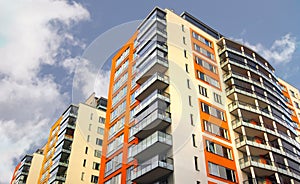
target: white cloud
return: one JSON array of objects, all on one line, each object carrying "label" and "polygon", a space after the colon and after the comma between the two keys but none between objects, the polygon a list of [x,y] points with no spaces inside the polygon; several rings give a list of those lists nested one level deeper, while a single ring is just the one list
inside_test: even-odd
[{"label": "white cloud", "polygon": [[0,179],[0,183],[9,183],[14,167],[13,162],[14,158],[18,158],[24,154],[26,150],[31,149],[31,145],[39,145],[43,139],[47,137],[49,131],[49,127],[56,119],[55,115],[66,107],[69,100],[67,94],[62,94],[60,84],[55,83],[53,75],[40,75],[41,69],[46,65],[60,65],[56,57],[60,56],[61,60],[70,57],[70,50],[64,46],[84,48],[85,44],[75,37],[70,31],[73,25],[81,21],[89,19],[89,12],[80,4],[74,2],[47,0],[18,0],[10,1],[0,0],[0,54],[1,58],[0,67],[0,106],[0,137],[1,141],[0,146],[0,171],[1,175]]},{"label": "white cloud", "polygon": [[260,43],[254,45],[242,39],[233,39],[244,44],[260,54],[272,63],[275,64],[285,64],[291,61],[294,51],[295,53],[296,47],[296,38],[290,35],[291,34],[286,34],[286,35],[277,40],[275,40],[270,48],[267,48]]},{"label": "white cloud", "polygon": [[110,78],[110,71],[104,71],[100,68],[98,67],[101,67],[96,65],[99,63],[93,63],[86,59],[78,57],[76,57],[76,58],[64,60],[61,65],[70,73],[74,73],[72,89],[73,95],[73,100],[71,101],[78,101],[78,99],[84,99],[88,97],[94,91],[97,97],[103,96],[101,97],[107,97],[108,90]]}]

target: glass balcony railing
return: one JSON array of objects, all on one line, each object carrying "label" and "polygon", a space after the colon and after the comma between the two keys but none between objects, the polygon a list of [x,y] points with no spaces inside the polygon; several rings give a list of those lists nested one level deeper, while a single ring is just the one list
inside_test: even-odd
[{"label": "glass balcony railing", "polygon": [[135,136],[139,138],[144,138],[154,132],[157,131],[165,129],[166,127],[170,125],[171,121],[171,115],[168,111],[160,109],[155,109],[157,110],[152,111],[148,116],[143,119],[142,119],[135,124],[131,129],[131,135]]},{"label": "glass balcony railing", "polygon": [[133,147],[131,155],[140,161],[143,161],[148,159],[155,155],[164,153],[169,149],[171,148],[172,144],[172,136],[168,134],[158,131],[157,131],[143,140]]},{"label": "glass balcony railing", "polygon": [[144,162],[137,167],[131,171],[131,178],[133,182],[140,183],[153,183],[163,177],[168,175],[173,172],[173,160],[170,158],[164,158],[158,155]]},{"label": "glass balcony railing", "polygon": [[160,91],[161,90],[155,90],[154,92],[145,99],[137,106],[136,105],[135,112],[135,116],[145,108],[153,102],[155,102],[157,100],[161,100],[167,103],[170,103],[170,95],[168,93]]},{"label": "glass balcony railing", "polygon": [[143,97],[147,96],[156,89],[162,90],[166,88],[169,83],[169,78],[168,76],[158,72],[157,72],[153,75],[137,89],[135,93],[136,93],[135,95],[136,99],[141,100],[143,99]]}]

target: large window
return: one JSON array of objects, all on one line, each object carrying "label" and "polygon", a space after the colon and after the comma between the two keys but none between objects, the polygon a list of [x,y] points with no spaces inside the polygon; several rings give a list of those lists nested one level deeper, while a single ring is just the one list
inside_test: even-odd
[{"label": "large window", "polygon": [[225,129],[212,123],[205,120],[203,122],[205,131],[209,132],[224,138],[227,139],[229,139],[228,135],[228,131]]},{"label": "large window", "polygon": [[108,137],[110,138],[124,128],[125,121],[125,117],[123,116],[122,118],[117,121],[114,125],[110,127],[109,132],[109,133]]},{"label": "large window", "polygon": [[115,151],[123,144],[124,140],[124,134],[122,134],[122,135],[116,138],[111,142],[108,144],[107,148],[107,152],[108,154],[112,152],[113,151]]},{"label": "large window", "polygon": [[220,177],[227,180],[234,182],[236,182],[236,180],[235,171],[232,170],[222,166],[209,162],[208,161],[209,173],[209,174],[219,177]]},{"label": "large window", "polygon": [[202,111],[215,117],[224,121],[226,121],[224,112],[221,111],[202,102],[201,101]]},{"label": "large window", "polygon": [[197,64],[209,70],[214,73],[217,73],[217,70],[215,66],[202,59],[198,58],[200,57],[195,56],[195,60]]},{"label": "large window", "polygon": [[192,34],[193,37],[203,43],[212,48],[212,43],[210,41],[198,34],[193,31]]},{"label": "large window", "polygon": [[123,153],[120,153],[114,157],[109,161],[106,164],[105,176],[106,176],[120,168],[121,168],[122,164],[122,159]]},{"label": "large window", "polygon": [[125,110],[126,108],[126,100],[124,100],[120,105],[119,104],[113,112],[112,110],[111,117],[111,123],[114,119],[115,121],[115,118],[122,114]]},{"label": "large window", "polygon": [[219,81],[211,77],[200,71],[197,71],[198,78],[206,82],[215,87],[220,88],[220,86]]},{"label": "large window", "polygon": [[215,60],[214,54],[205,49],[194,43],[194,49],[198,52],[206,56],[212,60]]},{"label": "large window", "polygon": [[230,149],[213,142],[208,140],[206,140],[206,149],[207,151],[218,155],[229,159],[232,160],[232,151]]}]

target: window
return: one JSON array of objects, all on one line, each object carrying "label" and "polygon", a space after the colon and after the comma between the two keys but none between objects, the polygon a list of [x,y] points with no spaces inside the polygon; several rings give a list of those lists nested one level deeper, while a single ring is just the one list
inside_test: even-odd
[{"label": "window", "polygon": [[104,129],[100,127],[97,128],[97,133],[103,135],[104,133]]},{"label": "window", "polygon": [[214,92],[213,94],[214,98],[214,101],[220,104],[222,104],[222,102],[221,95],[218,94]]},{"label": "window", "polygon": [[203,96],[208,97],[207,94],[207,89],[204,87],[199,85],[199,93]]},{"label": "window", "polygon": [[198,164],[198,157],[196,156],[194,156],[194,160],[195,170],[198,171],[199,171]]},{"label": "window", "polygon": [[198,75],[197,77],[202,80],[206,82],[215,87],[220,88],[220,86],[219,81],[207,75],[200,71],[197,71],[197,75]]},{"label": "window", "polygon": [[194,50],[195,50],[200,53],[212,60],[215,60],[214,54],[213,54],[207,50],[203,48],[196,44],[194,44]]},{"label": "window", "polygon": [[104,124],[105,122],[105,118],[101,117],[100,116],[98,122]]},{"label": "window", "polygon": [[195,56],[195,60],[198,65],[204,67],[206,69],[210,70],[212,72],[217,74],[217,70],[215,66],[209,63],[204,60],[199,58],[200,57]]},{"label": "window", "polygon": [[294,101],[295,105],[296,108],[300,109],[300,107],[298,103]]},{"label": "window", "polygon": [[91,141],[90,140],[90,135],[87,135],[87,142]]},{"label": "window", "polygon": [[225,129],[212,123],[205,120],[203,122],[205,131],[209,132],[213,134],[217,135],[226,139],[229,139],[228,135],[228,131]]},{"label": "window", "polygon": [[193,114],[190,114],[190,121],[192,126],[194,126]]},{"label": "window", "polygon": [[208,161],[209,173],[209,174],[225,179],[233,182],[237,182],[236,181],[235,171],[232,170],[222,166],[209,162]]},{"label": "window", "polygon": [[130,96],[130,104],[132,104],[136,102],[135,95],[135,93],[132,93]]},{"label": "window", "polygon": [[185,68],[187,73],[189,73],[188,64],[185,64]]},{"label": "window", "polygon": [[82,172],[81,175],[81,181],[84,181],[84,174],[86,173]]},{"label": "window", "polygon": [[218,144],[208,140],[206,140],[206,149],[207,151],[218,155],[228,159],[232,160],[232,151],[228,148],[222,146]]},{"label": "window", "polygon": [[296,97],[295,94],[295,92],[291,90],[290,91],[290,92],[292,96],[292,97]]},{"label": "window", "polygon": [[91,131],[92,127],[92,124],[89,124],[88,130]]},{"label": "window", "polygon": [[96,138],[96,144],[102,146],[102,139]]},{"label": "window", "polygon": [[87,166],[86,165],[86,159],[84,159],[83,162],[83,167]]},{"label": "window", "polygon": [[195,138],[195,134],[192,134],[192,138],[193,146],[196,147],[198,147],[196,145]]},{"label": "window", "polygon": [[85,150],[85,154],[88,154],[88,147],[86,147]]},{"label": "window", "polygon": [[92,175],[91,178],[91,183],[98,183],[98,176]]},{"label": "window", "polygon": [[184,57],[187,58],[187,52],[188,51],[184,50]]},{"label": "window", "polygon": [[90,120],[94,119],[93,118],[93,113],[91,113],[90,116]]},{"label": "window", "polygon": [[100,168],[100,163],[94,162],[93,163],[93,167],[91,167],[95,170],[99,170]]},{"label": "window", "polygon": [[202,102],[201,101],[202,107],[202,111],[215,117],[224,121],[226,121],[224,112],[221,111]]},{"label": "window", "polygon": [[183,37],[183,44],[186,44],[186,39],[187,38]]},{"label": "window", "polygon": [[185,31],[185,26],[183,25],[181,25],[181,28],[184,33]]},{"label": "window", "polygon": [[100,158],[102,154],[101,150],[95,150],[94,152],[94,156],[98,158]]},{"label": "window", "polygon": [[191,96],[188,96],[189,101],[189,105],[192,106],[192,101]]},{"label": "window", "polygon": [[187,85],[188,89],[191,89],[190,85],[190,81],[191,80],[187,79]]},{"label": "window", "polygon": [[198,40],[210,47],[212,48],[212,43],[205,38],[201,36],[193,31],[192,34],[193,37]]}]

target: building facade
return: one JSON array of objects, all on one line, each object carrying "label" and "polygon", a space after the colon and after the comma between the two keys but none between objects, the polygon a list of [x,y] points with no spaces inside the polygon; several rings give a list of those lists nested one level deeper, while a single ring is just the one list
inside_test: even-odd
[{"label": "building facade", "polygon": [[78,105],[70,105],[62,115],[52,127],[49,136],[48,141],[45,147],[43,164],[40,172],[39,183],[44,184],[81,183],[98,183],[98,179],[100,166],[100,159],[102,152],[102,140],[103,140],[106,105],[107,101],[103,98],[96,98],[93,93],[85,102]]},{"label": "building facade", "polygon": [[289,91],[290,105],[284,92],[282,85],[288,86],[286,90],[292,89],[297,95],[296,89],[282,82],[275,76],[273,67],[257,53],[245,46],[228,39],[186,12],[179,15],[168,9],[155,8],[138,27],[136,32],[122,48],[113,57],[112,62],[103,147],[99,183],[109,184],[144,183],[170,184],[193,183],[222,183],[287,183],[300,184],[300,145],[296,140],[299,133],[299,109],[295,108],[300,99],[292,98]]},{"label": "building facade", "polygon": [[44,150],[40,149],[31,155],[26,155],[22,158],[21,162],[17,165],[13,174],[10,184],[29,184],[36,183],[38,182],[39,174],[42,165],[43,157],[43,151]]}]

